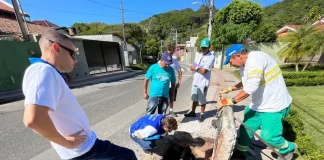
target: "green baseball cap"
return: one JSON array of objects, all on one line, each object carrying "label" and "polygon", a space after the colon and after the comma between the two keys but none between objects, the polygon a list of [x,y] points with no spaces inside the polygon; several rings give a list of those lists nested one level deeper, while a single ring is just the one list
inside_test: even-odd
[{"label": "green baseball cap", "polygon": [[208,38],[204,38],[201,42],[200,44],[200,48],[205,47],[209,47],[210,45],[210,40]]}]

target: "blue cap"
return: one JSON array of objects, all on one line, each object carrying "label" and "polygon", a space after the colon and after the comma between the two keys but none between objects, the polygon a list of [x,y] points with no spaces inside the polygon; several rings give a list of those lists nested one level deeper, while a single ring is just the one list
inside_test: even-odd
[{"label": "blue cap", "polygon": [[224,62],[224,65],[227,65],[229,62],[231,56],[237,53],[242,51],[244,48],[245,47],[241,44],[235,44],[231,46],[227,49],[227,50],[225,54],[226,58]]},{"label": "blue cap", "polygon": [[200,44],[200,48],[204,47],[208,48],[210,45],[210,40],[208,38],[204,38],[201,42]]},{"label": "blue cap", "polygon": [[168,65],[172,64],[172,57],[170,53],[166,52],[164,52],[161,57],[161,58],[164,62],[164,63]]}]

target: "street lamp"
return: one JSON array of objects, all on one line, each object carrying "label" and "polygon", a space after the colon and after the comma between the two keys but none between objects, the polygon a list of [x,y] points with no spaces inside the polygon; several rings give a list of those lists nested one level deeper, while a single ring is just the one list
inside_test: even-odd
[{"label": "street lamp", "polygon": [[200,3],[203,4],[200,2],[193,2],[192,5],[195,5]]}]

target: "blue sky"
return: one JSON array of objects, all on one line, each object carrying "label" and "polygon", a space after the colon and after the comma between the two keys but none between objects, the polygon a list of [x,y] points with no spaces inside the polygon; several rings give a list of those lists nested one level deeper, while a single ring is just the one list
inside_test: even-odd
[{"label": "blue sky", "polygon": [[[65,26],[69,27],[76,22],[83,22],[87,23],[92,22],[102,22],[106,23],[111,24],[121,23],[120,2],[122,1],[110,0],[48,0],[20,0],[24,11],[28,13],[31,17],[31,20],[41,20],[45,19],[56,24],[60,26]],[[138,22],[147,18],[155,14],[166,12],[170,10],[177,10],[187,8],[192,8],[193,10],[197,10],[201,4],[192,5],[193,1],[202,2],[205,0],[122,0],[125,11],[124,15],[125,17],[125,22]],[[222,8],[233,0],[215,0],[215,6],[218,10]],[[262,4],[263,8],[264,7],[280,1],[282,0],[253,0]],[[10,0],[5,1],[10,2]]]}]

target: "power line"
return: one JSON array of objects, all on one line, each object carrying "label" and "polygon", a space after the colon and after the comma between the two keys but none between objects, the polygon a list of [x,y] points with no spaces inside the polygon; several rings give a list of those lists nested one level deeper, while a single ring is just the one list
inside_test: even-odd
[{"label": "power line", "polygon": [[92,13],[78,12],[63,10],[56,9],[52,8],[42,7],[38,6],[30,5],[23,4],[23,6],[36,8],[50,10],[61,12],[71,13],[78,14],[90,15],[97,16],[105,16],[103,17],[112,16],[117,16],[115,15],[110,15],[96,14]]},{"label": "power line", "polygon": [[[99,16],[104,17],[111,16],[115,18],[109,18],[112,19],[121,19],[122,17],[116,17],[116,15],[110,15],[98,14],[92,13],[80,12],[76,12],[72,11],[62,10],[51,8],[44,7],[38,6],[29,5],[23,4],[24,7],[31,7],[41,9],[51,10],[59,12],[71,13],[76,14],[81,14],[95,16]],[[126,19],[143,19],[140,17],[124,17]]]},{"label": "power line", "polygon": [[[120,10],[120,8],[112,6],[105,4],[92,0],[85,0],[99,5],[107,6],[106,7],[117,9]],[[137,13],[143,14],[154,15],[153,13],[148,13],[131,10],[125,9],[123,10],[125,11]]]}]

